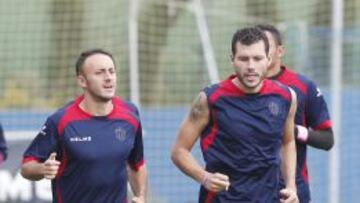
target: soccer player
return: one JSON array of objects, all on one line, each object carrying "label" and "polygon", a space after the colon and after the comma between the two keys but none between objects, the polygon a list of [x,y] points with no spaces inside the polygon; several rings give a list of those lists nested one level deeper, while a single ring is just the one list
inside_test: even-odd
[{"label": "soccer player", "polygon": [[128,179],[135,195],[133,202],[141,203],[145,202],[147,178],[147,172],[143,157],[143,149],[142,128],[137,108],[133,104],[126,102],[115,96],[116,82],[116,71],[113,56],[100,48],[83,52],[78,59],[76,65],[77,84],[83,89],[84,93],[73,101],[61,108],[48,118],[45,124],[24,154],[21,174],[27,179],[36,181],[44,178],[52,180],[53,203],[82,203],[127,202],[127,184]]},{"label": "soccer player", "polygon": [[[283,202],[288,203],[297,201],[295,181],[296,153],[294,137],[294,118],[296,107],[296,94],[287,87],[271,80],[265,79],[266,70],[270,60],[268,56],[269,46],[266,36],[260,29],[252,27],[239,30],[233,35],[231,60],[235,73],[225,80],[217,84],[212,85],[204,89],[194,101],[189,113],[185,118],[180,128],[172,150],[172,160],[179,169],[202,185],[200,190],[199,203],[232,203],[251,202],[272,203]],[[191,154],[191,149],[199,136],[203,155],[206,164],[205,168],[201,167]],[[280,166],[287,186],[279,194],[278,187]]]},{"label": "soccer player", "polygon": [[7,145],[5,140],[4,135],[3,129],[1,123],[0,125],[0,166],[7,158]]},{"label": "soccer player", "polygon": [[304,76],[294,72],[281,63],[281,59],[285,52],[282,42],[282,38],[278,29],[271,25],[262,24],[257,26],[265,32],[269,40],[270,46],[270,55],[272,59],[272,62],[268,68],[267,77],[278,81],[294,89],[297,95],[297,109],[295,119],[295,130],[297,154],[297,160],[296,179],[298,196],[301,203],[307,203],[311,201],[309,188],[308,171],[306,161],[308,145],[323,150],[330,150],[334,143],[332,128],[327,106],[323,96],[317,86],[311,80]]}]

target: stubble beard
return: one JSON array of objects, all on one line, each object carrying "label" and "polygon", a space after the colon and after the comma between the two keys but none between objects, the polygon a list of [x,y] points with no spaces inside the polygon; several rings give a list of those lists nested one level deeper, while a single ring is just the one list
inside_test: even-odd
[{"label": "stubble beard", "polygon": [[106,103],[112,100],[114,96],[115,95],[109,96],[105,96],[95,93],[91,91],[89,91],[89,93],[93,99],[97,102],[102,103]]},{"label": "stubble beard", "polygon": [[264,78],[264,76],[263,75],[259,75],[258,80],[256,83],[257,84],[249,85],[246,81],[245,76],[239,76],[237,77],[240,83],[246,88],[250,90],[254,90],[255,89],[260,85]]}]

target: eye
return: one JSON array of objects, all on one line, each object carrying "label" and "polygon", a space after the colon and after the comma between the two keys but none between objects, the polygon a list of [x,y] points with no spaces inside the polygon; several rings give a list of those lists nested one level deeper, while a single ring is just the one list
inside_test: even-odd
[{"label": "eye", "polygon": [[260,61],[265,57],[259,56],[255,56],[254,59],[256,61]]},{"label": "eye", "polygon": [[237,57],[237,60],[240,61],[248,61],[249,59],[249,58],[244,56],[241,56]]}]

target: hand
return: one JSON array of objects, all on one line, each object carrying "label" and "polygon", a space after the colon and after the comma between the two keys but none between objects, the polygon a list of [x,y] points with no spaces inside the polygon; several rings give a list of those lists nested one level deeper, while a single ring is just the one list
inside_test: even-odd
[{"label": "hand", "polygon": [[131,203],[145,203],[145,198],[141,196],[140,197],[136,197],[136,196],[132,198]]},{"label": "hand", "polygon": [[299,201],[297,196],[296,191],[288,188],[285,188],[280,191],[280,202],[283,203],[298,203]]},{"label": "hand", "polygon": [[303,126],[299,125],[296,125],[296,134],[295,136],[297,140],[304,143],[307,142],[308,137],[308,133],[309,133],[307,128]]},{"label": "hand", "polygon": [[229,178],[228,176],[220,173],[213,173],[205,172],[203,179],[201,183],[208,191],[217,192],[223,191],[227,191],[230,185]]},{"label": "hand", "polygon": [[60,166],[60,162],[56,160],[56,153],[51,153],[49,157],[43,164],[42,174],[44,175],[44,178],[51,180],[55,178],[58,172],[59,166]]}]

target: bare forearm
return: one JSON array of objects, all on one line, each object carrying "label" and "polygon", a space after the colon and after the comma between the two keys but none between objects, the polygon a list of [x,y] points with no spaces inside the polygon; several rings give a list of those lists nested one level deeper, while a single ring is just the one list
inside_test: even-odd
[{"label": "bare forearm", "polygon": [[44,178],[43,169],[43,163],[36,162],[34,161],[30,161],[32,162],[28,162],[22,165],[21,170],[21,175],[25,178],[34,181],[40,180]]},{"label": "bare forearm", "polygon": [[285,181],[286,187],[295,191],[296,191],[296,185],[295,181],[296,173],[296,151],[294,130],[294,122],[295,114],[297,106],[297,100],[295,92],[290,88],[290,90],[292,98],[291,104],[288,116],[286,122],[284,130],[284,135],[282,141],[281,151],[281,155],[282,159],[281,164],[282,175]]},{"label": "bare forearm", "polygon": [[129,171],[129,181],[132,189],[135,196],[140,197],[146,197],[147,189],[147,170],[145,165],[143,165],[138,171],[134,171],[134,170],[130,168]]},{"label": "bare forearm", "polygon": [[181,126],[174,145],[172,149],[171,158],[173,162],[181,171],[195,180],[201,183],[203,179],[206,172],[198,163],[191,154],[191,150],[196,141],[208,123],[210,118],[209,108],[206,94],[202,91],[197,98],[193,103],[190,112],[183,122]]},{"label": "bare forearm", "polygon": [[198,163],[191,154],[190,152],[185,149],[179,148],[174,148],[173,152],[171,157],[174,164],[184,173],[200,183],[202,181],[205,171]]},{"label": "bare forearm", "polygon": [[292,140],[282,144],[282,150],[281,148],[282,158],[281,167],[282,171],[282,175],[285,181],[286,187],[289,188],[296,188],[295,180],[296,170],[296,153],[295,142],[296,141]]}]

